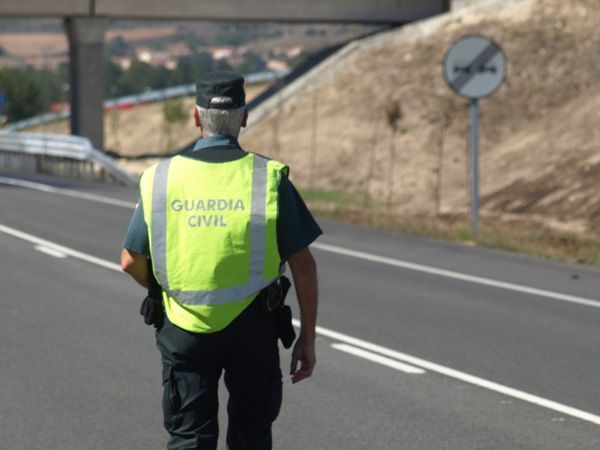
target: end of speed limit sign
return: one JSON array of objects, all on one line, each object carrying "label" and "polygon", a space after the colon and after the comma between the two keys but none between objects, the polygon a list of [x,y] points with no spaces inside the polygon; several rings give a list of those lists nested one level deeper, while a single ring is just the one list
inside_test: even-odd
[{"label": "end of speed limit sign", "polygon": [[507,68],[507,61],[504,51],[496,42],[489,38],[478,35],[467,35],[460,38],[453,43],[444,57],[443,68],[444,77],[451,89],[461,96],[473,99],[488,97],[497,91],[505,81]]}]

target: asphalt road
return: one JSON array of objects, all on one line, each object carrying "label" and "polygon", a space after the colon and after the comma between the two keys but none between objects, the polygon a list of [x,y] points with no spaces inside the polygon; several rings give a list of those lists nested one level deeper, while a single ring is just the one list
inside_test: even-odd
[{"label": "asphalt road", "polygon": [[[321,296],[319,320],[318,363],[314,377],[295,386],[285,379],[283,409],[274,429],[275,449],[557,449],[600,449],[600,368],[599,299],[600,271],[505,253],[392,234],[321,220],[325,233],[313,250],[319,266]],[[137,194],[125,188],[40,176],[26,178],[44,185],[34,189],[6,184],[15,174],[0,174],[0,339],[0,450],[162,449],[167,438],[161,424],[160,364],[151,329],[144,326],[137,310],[144,291],[117,270],[119,250]],[[289,362],[288,352],[283,353],[284,371]],[[226,416],[222,414],[222,430],[226,429]]]}]

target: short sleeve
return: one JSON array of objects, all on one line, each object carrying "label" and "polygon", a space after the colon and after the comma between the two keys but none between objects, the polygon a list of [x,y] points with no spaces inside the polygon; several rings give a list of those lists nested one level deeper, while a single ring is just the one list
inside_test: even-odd
[{"label": "short sleeve", "polygon": [[144,219],[143,205],[140,199],[132,217],[121,248],[125,248],[135,253],[143,254],[150,256],[149,242],[147,225]]},{"label": "short sleeve", "polygon": [[277,227],[277,235],[279,251],[282,261],[286,260],[291,256],[300,251],[306,248],[319,237],[323,232],[315,220],[298,192],[286,176],[282,176],[279,188],[279,209]]}]

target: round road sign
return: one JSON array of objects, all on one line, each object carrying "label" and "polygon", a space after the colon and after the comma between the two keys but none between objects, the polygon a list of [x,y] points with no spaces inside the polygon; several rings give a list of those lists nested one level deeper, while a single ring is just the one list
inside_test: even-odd
[{"label": "round road sign", "polygon": [[505,80],[507,65],[506,57],[500,46],[491,39],[477,35],[467,35],[456,40],[445,55],[443,67],[445,79],[450,87],[461,96],[475,99],[489,96],[499,89]]}]

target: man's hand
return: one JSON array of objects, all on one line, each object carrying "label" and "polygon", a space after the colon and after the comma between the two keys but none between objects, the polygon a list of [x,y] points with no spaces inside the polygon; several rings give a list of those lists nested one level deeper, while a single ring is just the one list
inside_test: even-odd
[{"label": "man's hand", "polygon": [[[296,383],[311,376],[316,363],[315,350],[317,303],[317,286],[316,263],[308,247],[291,256],[288,260],[293,276],[299,305],[301,326],[300,335],[294,346],[290,373],[292,377],[292,382]],[[297,368],[300,361],[300,369]]]},{"label": "man's hand", "polygon": [[[316,363],[315,346],[314,341],[309,342],[301,335],[297,340],[294,346],[292,354],[292,359],[290,371],[290,375],[292,375],[292,383],[294,384],[311,376]],[[298,369],[298,362],[300,362],[300,369]]]}]

